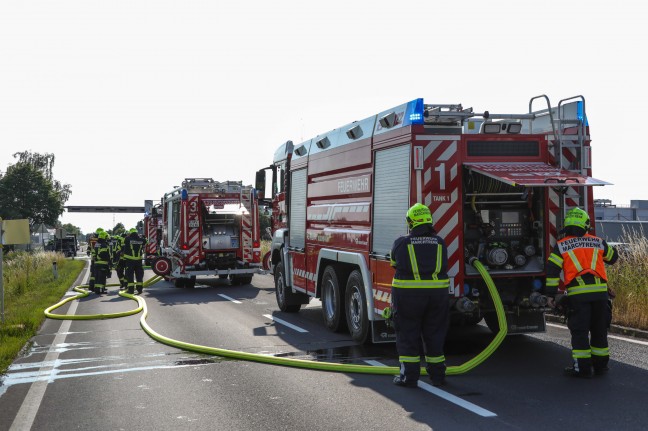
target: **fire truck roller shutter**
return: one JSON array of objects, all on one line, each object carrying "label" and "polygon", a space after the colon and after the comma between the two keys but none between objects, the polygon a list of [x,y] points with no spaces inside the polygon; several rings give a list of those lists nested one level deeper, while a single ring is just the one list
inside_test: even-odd
[{"label": "fire truck roller shutter", "polygon": [[290,211],[289,229],[290,245],[292,247],[303,249],[305,245],[306,207],[306,190],[307,182],[306,169],[302,169],[292,172],[291,184]]},{"label": "fire truck roller shutter", "polygon": [[410,205],[409,201],[410,189],[410,145],[404,145],[398,147],[377,151],[375,155],[373,222],[372,230],[373,240],[373,252],[379,255],[388,255],[395,239],[407,233],[405,215]]}]

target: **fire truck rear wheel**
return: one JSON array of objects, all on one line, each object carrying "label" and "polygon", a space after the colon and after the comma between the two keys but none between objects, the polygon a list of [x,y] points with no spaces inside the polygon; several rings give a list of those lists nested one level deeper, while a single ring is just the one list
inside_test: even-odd
[{"label": "fire truck rear wheel", "polygon": [[362,275],[358,270],[354,270],[350,275],[346,286],[345,299],[346,319],[350,334],[354,340],[359,343],[366,343],[369,330],[369,324],[367,310],[366,295]]},{"label": "fire truck rear wheel", "polygon": [[182,278],[175,278],[174,280],[173,278],[173,283],[176,288],[184,288],[186,279]]},{"label": "fire truck rear wheel", "polygon": [[289,299],[293,294],[290,288],[286,286],[285,281],[284,275],[283,262],[279,262],[281,263],[276,267],[274,275],[275,281],[275,291],[277,302],[279,309],[283,312],[294,313],[299,311],[301,307],[301,304],[289,304]]},{"label": "fire truck rear wheel", "polygon": [[327,266],[322,277],[321,293],[322,313],[327,327],[334,332],[340,332],[346,329],[346,322],[344,314],[344,292],[341,288],[334,266]]}]

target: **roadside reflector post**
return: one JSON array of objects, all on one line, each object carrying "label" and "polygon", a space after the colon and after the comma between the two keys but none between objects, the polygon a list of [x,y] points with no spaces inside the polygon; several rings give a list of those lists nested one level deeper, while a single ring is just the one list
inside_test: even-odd
[{"label": "roadside reflector post", "polygon": [[57,262],[53,260],[52,265],[53,276],[55,280],[58,279],[58,273]]}]

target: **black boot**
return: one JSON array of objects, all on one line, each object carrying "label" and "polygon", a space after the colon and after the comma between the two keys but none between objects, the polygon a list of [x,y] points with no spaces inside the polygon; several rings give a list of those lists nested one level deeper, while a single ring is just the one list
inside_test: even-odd
[{"label": "black boot", "polygon": [[399,376],[395,376],[393,380],[393,383],[398,386],[406,387],[411,388],[415,388],[419,385],[417,385],[417,381],[406,381],[404,377]]},{"label": "black boot", "polygon": [[568,376],[580,378],[591,378],[592,376],[592,370],[591,368],[587,369],[579,369],[577,366],[573,365],[572,366],[566,367],[564,370],[564,374]]}]

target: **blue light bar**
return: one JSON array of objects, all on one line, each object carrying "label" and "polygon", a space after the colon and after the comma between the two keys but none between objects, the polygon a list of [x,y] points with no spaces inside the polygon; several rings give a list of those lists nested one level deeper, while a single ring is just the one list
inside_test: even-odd
[{"label": "blue light bar", "polygon": [[412,101],[407,104],[407,108],[405,117],[404,121],[404,125],[415,124],[424,124],[424,115],[423,117],[424,109],[424,103],[422,98],[419,98]]},{"label": "blue light bar", "polygon": [[583,102],[578,100],[577,105],[577,117],[580,122],[584,123],[585,126],[588,126],[588,122],[586,117],[585,116],[583,106]]}]

